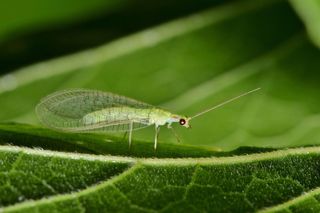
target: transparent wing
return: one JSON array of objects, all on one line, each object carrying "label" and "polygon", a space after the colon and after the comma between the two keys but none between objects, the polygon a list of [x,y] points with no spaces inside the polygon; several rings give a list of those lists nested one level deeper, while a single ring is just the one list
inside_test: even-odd
[{"label": "transparent wing", "polygon": [[[56,92],[42,99],[36,108],[36,112],[41,122],[45,125],[51,128],[67,131],[128,131],[130,126],[131,120],[123,119],[125,113],[125,110],[119,119],[117,115],[101,122],[95,122],[91,123],[85,122],[83,118],[88,114],[93,112],[112,107],[122,107],[122,106],[140,109],[146,109],[146,110],[154,108],[153,106],[139,101],[122,96],[107,92],[103,92],[94,90],[78,89],[71,89]],[[137,129],[147,127],[148,123],[142,119],[141,122],[137,122],[133,124],[133,129]]]}]

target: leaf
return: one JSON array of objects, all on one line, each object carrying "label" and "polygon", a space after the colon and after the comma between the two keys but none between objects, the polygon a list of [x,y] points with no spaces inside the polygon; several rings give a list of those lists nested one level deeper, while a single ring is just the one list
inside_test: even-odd
[{"label": "leaf", "polygon": [[[3,212],[85,212],[133,212],[187,212],[253,212],[278,208],[308,193],[318,190],[320,177],[319,172],[320,154],[319,115],[319,52],[308,40],[302,25],[287,1],[246,1],[236,1],[182,18],[117,40],[105,45],[72,55],[46,61],[23,68],[0,78],[0,121],[38,123],[33,108],[43,96],[60,89],[74,87],[92,88],[114,92],[166,108],[173,112],[190,115],[256,87],[262,87],[261,92],[247,97],[192,121],[192,130],[178,130],[182,137],[183,144],[173,144],[174,137],[161,128],[159,150],[155,153],[152,149],[153,129],[134,133],[133,150],[129,150],[121,135],[65,134],[29,125],[4,123],[0,125],[0,199]],[[308,203],[298,203],[300,208],[307,208]],[[214,147],[220,147],[227,151],[217,151]]]},{"label": "leaf", "polygon": [[[105,1],[101,0],[85,1],[80,2],[71,0],[67,2],[59,0],[55,1],[42,0],[31,0],[27,2],[16,0],[2,2],[0,10],[0,74],[3,74],[26,65],[56,56],[58,52],[60,55],[69,53],[73,51],[79,50],[79,47],[75,47],[75,43],[84,45],[84,37],[90,37],[91,42],[96,41],[96,36],[87,32],[81,31],[77,28],[77,23],[86,22],[85,20],[96,19],[103,15],[109,15],[125,7],[127,1]],[[78,36],[71,36],[71,32],[77,31]]]},{"label": "leaf", "polygon": [[242,147],[229,152],[221,152],[220,150],[208,147],[204,147],[176,144],[160,144],[156,152],[153,149],[153,144],[149,142],[137,141],[136,139],[129,150],[127,138],[123,137],[119,138],[103,134],[73,134],[61,132],[58,132],[29,125],[17,124],[0,124],[0,145],[11,145],[50,150],[87,153],[92,154],[108,154],[125,156],[146,157],[155,157],[162,158],[169,157],[173,158],[190,157],[199,157],[222,156],[240,155],[253,153],[268,152],[276,149],[266,148]]},{"label": "leaf", "polygon": [[151,2],[139,0],[105,1],[98,0],[78,2],[70,1],[66,2],[60,1],[44,1],[32,0],[27,2],[18,2],[15,0],[2,3],[0,10],[0,25],[5,27],[0,27],[0,74],[40,61],[76,52],[80,50],[96,47],[118,38],[163,22],[168,20],[187,15],[205,8],[220,4],[222,0],[216,0],[212,1],[204,0],[195,1],[191,0],[185,0],[183,5],[180,1],[163,1]]},{"label": "leaf", "polygon": [[152,143],[148,142],[135,141],[129,150],[127,138],[118,138],[106,135],[92,134],[73,134],[60,132],[56,132],[46,129],[33,127],[29,125],[13,124],[4,124],[0,126],[0,144],[7,144],[34,148],[35,147],[43,149],[48,149],[60,151],[78,152],[100,154],[108,154],[128,156],[145,157],[206,157],[214,155],[219,155],[219,152],[212,149],[193,146],[166,144],[160,146],[156,153],[154,152]]},{"label": "leaf", "polygon": [[101,13],[105,10],[105,12],[110,11],[122,4],[117,1],[110,1],[96,0],[88,2],[69,1],[67,2],[59,0],[55,1],[49,1],[31,0],[27,2],[14,0],[3,2],[0,12],[0,22],[2,26],[0,29],[0,42],[10,36],[21,33],[23,31],[30,31],[34,29],[43,28],[49,25],[56,25],[70,23],[74,22],[76,20],[80,20],[87,16],[93,16],[94,14]]},{"label": "leaf", "polygon": [[[100,47],[73,55],[37,64],[24,68],[4,77],[0,80],[1,120],[33,123],[37,122],[34,112],[34,107],[43,96],[60,89],[74,87],[93,88],[117,93],[156,105],[160,105],[173,112],[190,115],[253,88],[262,87],[260,92],[240,100],[214,112],[209,113],[192,121],[193,130],[178,130],[184,143],[213,146],[231,150],[240,146],[274,146],[278,147],[313,144],[319,143],[318,124],[318,74],[312,70],[318,70],[320,64],[318,59],[319,53],[307,40],[300,23],[287,2],[279,1],[238,1],[233,3],[218,7],[135,34]],[[135,132],[134,139],[150,141],[153,136],[153,128]],[[174,137],[167,130],[160,130],[160,143],[176,141]],[[305,76],[306,68],[311,72]]]},{"label": "leaf", "polygon": [[[319,187],[319,181],[320,147],[315,147],[291,149],[266,153],[232,157],[193,159],[137,159],[125,157],[98,156],[27,149],[23,149],[15,147],[1,146],[0,153],[2,175],[0,188],[2,197],[3,212],[27,212],[59,211],[72,212],[77,211],[104,212],[108,211],[145,212],[161,211],[166,212],[175,212],[188,210],[201,212],[214,210],[218,212],[250,212],[259,210],[282,203]],[[110,177],[120,172],[118,176]]]},{"label": "leaf", "polygon": [[[85,1],[83,2],[71,1],[65,2],[60,0],[54,1],[49,1],[31,0],[27,3],[14,0],[13,1],[3,2],[0,12],[0,24],[3,26],[0,29],[0,44],[7,40],[12,40],[12,37],[20,37],[24,40],[34,40],[28,36],[23,38],[22,34],[34,34],[33,37],[41,39],[37,33],[41,32],[42,38],[52,38],[47,33],[56,32],[62,29],[66,31],[64,35],[66,40],[71,32],[63,28],[71,28],[77,32],[79,38],[87,38],[80,33],[88,34],[88,31],[83,32],[83,29],[90,30],[89,28],[97,30],[95,35],[90,34],[91,39],[96,39],[96,35],[103,32],[103,28],[97,28],[97,25],[104,27],[108,33],[104,35],[108,38],[112,34],[118,34],[122,31],[127,33],[131,30],[137,30],[152,24],[153,23],[159,23],[165,20],[187,14],[204,8],[221,4],[221,0],[216,0],[212,1],[202,0],[195,2],[190,0],[186,0],[182,6],[179,1],[162,2],[157,2],[151,3],[138,0],[128,1],[129,0],[116,1],[112,0],[110,1],[94,0],[89,2]],[[95,26],[85,26],[91,23]],[[40,43],[47,43],[43,39]],[[80,24],[80,32],[77,30]],[[150,18],[150,14],[155,15]],[[131,20],[134,16],[135,20]]]},{"label": "leaf", "polygon": [[318,23],[319,23],[320,17],[320,1],[318,0],[301,1],[297,0],[290,0],[291,3],[294,8],[303,21],[314,44],[320,47],[320,27]]}]

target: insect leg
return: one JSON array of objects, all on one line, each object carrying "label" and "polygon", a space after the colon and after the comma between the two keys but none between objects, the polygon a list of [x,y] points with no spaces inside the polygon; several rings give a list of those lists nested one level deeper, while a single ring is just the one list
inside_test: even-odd
[{"label": "insect leg", "polygon": [[171,130],[176,139],[178,143],[182,141],[181,140],[179,136],[172,126],[168,129],[172,129]]},{"label": "insect leg", "polygon": [[160,127],[156,125],[155,126],[155,135],[154,146],[154,150],[156,150],[157,146],[157,142],[160,129]]},{"label": "insect leg", "polygon": [[131,144],[132,134],[133,126],[133,122],[130,122],[129,127],[129,148],[131,148]]},{"label": "insect leg", "polygon": [[128,132],[127,130],[124,134],[122,141],[124,141],[125,140],[128,133]]}]

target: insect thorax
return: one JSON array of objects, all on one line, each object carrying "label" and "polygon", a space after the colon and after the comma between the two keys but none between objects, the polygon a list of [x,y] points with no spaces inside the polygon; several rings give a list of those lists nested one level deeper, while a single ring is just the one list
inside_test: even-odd
[{"label": "insect thorax", "polygon": [[169,112],[161,109],[155,108],[153,108],[150,114],[149,121],[152,124],[156,124],[157,126],[161,126],[167,124],[170,120],[172,116],[172,113]]}]

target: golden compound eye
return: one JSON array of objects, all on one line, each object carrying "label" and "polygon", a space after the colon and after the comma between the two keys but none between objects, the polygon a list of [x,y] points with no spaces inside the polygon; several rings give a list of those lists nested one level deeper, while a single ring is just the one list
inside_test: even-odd
[{"label": "golden compound eye", "polygon": [[186,124],[186,120],[184,119],[180,119],[179,121],[180,125],[185,125]]}]

